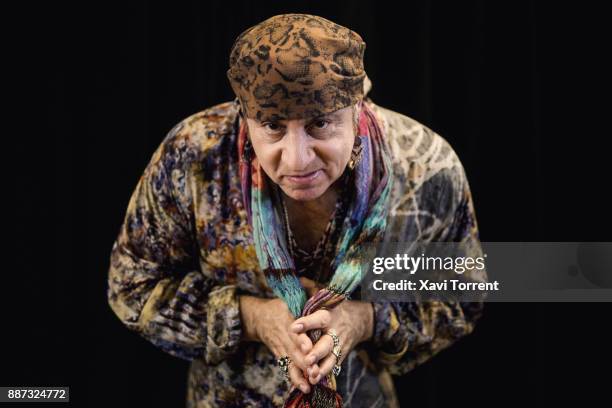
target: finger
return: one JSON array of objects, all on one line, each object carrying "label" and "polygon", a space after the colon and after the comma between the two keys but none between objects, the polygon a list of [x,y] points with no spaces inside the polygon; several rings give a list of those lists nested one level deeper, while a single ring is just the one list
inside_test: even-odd
[{"label": "finger", "polygon": [[[306,353],[308,352],[303,352],[300,345],[307,340],[307,344],[312,343],[306,334],[297,335],[297,334],[289,332],[288,337],[283,341],[285,350],[288,351],[287,355],[289,355],[295,364],[301,369],[305,371],[308,366],[305,361]],[[300,341],[299,339],[300,336],[303,336],[307,339]]]},{"label": "finger", "polygon": [[325,376],[332,371],[332,369],[336,363],[336,359],[335,355],[331,354],[327,356],[320,362],[319,367],[318,373],[320,377]]},{"label": "finger", "polygon": [[302,390],[302,392],[307,393],[310,391],[310,386],[304,377],[303,373],[295,364],[289,364],[289,372],[291,381],[294,385]]},{"label": "finger", "polygon": [[292,363],[297,369],[303,371],[301,372],[306,372],[307,368],[311,365],[305,362],[305,356],[297,349],[293,349],[293,351],[289,354],[292,360]]},{"label": "finger", "polygon": [[323,329],[328,328],[331,322],[331,313],[327,310],[317,310],[317,311],[309,315],[301,317],[295,320],[290,327],[292,332],[299,333],[318,328],[322,328]]},{"label": "finger", "polygon": [[311,339],[304,333],[301,333],[296,336],[296,344],[305,355],[307,353],[312,349],[313,345]]},{"label": "finger", "polygon": [[[298,334],[294,333],[290,330],[288,334],[293,343],[294,346],[300,350],[304,354],[309,352],[312,348],[312,342],[308,336],[304,333],[300,333]],[[291,329],[291,326],[288,327]]]},{"label": "finger", "polygon": [[333,346],[333,339],[328,335],[323,335],[316,343],[313,348],[308,354],[305,359],[305,364],[311,365],[317,362],[326,356],[331,353]]},{"label": "finger", "polygon": [[319,382],[321,378],[319,365],[315,363],[307,370],[308,378],[311,384],[315,384]]}]

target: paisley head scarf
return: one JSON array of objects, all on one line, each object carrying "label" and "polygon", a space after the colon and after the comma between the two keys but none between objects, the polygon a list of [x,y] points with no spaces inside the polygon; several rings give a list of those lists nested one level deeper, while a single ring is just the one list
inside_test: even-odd
[{"label": "paisley head scarf", "polygon": [[[365,44],[357,33],[320,17],[301,14],[291,14],[273,17],[247,30],[238,37],[232,50],[228,75],[244,116],[262,121],[314,118],[354,104],[363,98],[365,74],[362,61]],[[296,318],[310,314],[322,308],[332,309],[349,297],[361,282],[366,264],[363,244],[377,242],[382,239],[386,227],[390,193],[393,177],[390,150],[374,114],[366,103],[361,103],[357,137],[363,149],[362,158],[353,170],[350,192],[353,196],[342,224],[334,258],[331,267],[333,273],[328,284],[309,299],[296,273],[295,264],[290,254],[277,187],[267,176],[253,154],[248,136],[246,120],[240,120],[238,143],[241,182],[244,204],[253,233],[257,257],[268,284],[275,294],[286,302],[290,311]],[[284,407],[342,407],[342,399],[336,390],[335,382],[323,377],[307,395],[298,388],[293,389]],[[323,333],[319,330],[312,330],[307,333],[314,344]]]},{"label": "paisley head scarf", "polygon": [[366,76],[363,61],[366,44],[358,34],[349,29],[318,16],[303,14],[285,14],[272,17],[244,31],[235,41],[230,54],[227,76],[246,116],[261,121],[287,120],[300,118],[307,120],[354,104],[363,97],[363,83]]}]

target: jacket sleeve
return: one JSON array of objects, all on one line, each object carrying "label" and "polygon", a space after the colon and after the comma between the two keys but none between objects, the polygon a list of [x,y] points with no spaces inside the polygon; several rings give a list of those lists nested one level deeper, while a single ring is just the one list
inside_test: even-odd
[{"label": "jacket sleeve", "polygon": [[[374,361],[387,367],[392,375],[403,375],[424,362],[462,337],[472,332],[477,321],[482,316],[483,302],[467,302],[432,300],[419,302],[391,302],[387,301],[373,302],[375,320],[373,342],[376,356]],[[482,252],[473,202],[468,182],[463,168],[459,162],[459,179],[451,184],[459,193],[456,205],[445,223],[435,233],[431,241],[464,242],[469,249],[466,255],[475,257],[482,256]],[[467,271],[464,276],[467,280],[481,282],[486,281],[486,272],[480,271],[469,276],[472,272]]]},{"label": "jacket sleeve", "polygon": [[107,296],[111,308],[123,324],[167,353],[186,360],[203,359],[210,364],[217,364],[237,350],[242,334],[238,299],[234,285],[221,285],[203,274],[198,259],[198,248],[194,230],[193,212],[185,180],[184,170],[180,169],[167,137],[156,152],[139,180],[130,200],[124,220],[111,252]]}]

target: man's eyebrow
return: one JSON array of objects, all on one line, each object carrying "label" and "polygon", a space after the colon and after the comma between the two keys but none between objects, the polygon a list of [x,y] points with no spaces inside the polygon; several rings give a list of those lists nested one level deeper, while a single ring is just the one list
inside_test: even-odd
[{"label": "man's eyebrow", "polygon": [[[340,116],[340,112],[336,111],[333,112],[319,115],[309,120],[307,123],[311,123],[317,120],[326,119],[336,119]],[[261,126],[262,126],[267,123],[274,123],[280,125],[284,125],[286,124],[286,120],[282,119],[284,120],[273,120],[257,121],[257,123]]]},{"label": "man's eyebrow", "polygon": [[281,125],[285,124],[286,121],[284,120],[264,120],[262,121],[257,121],[257,123],[261,126],[265,125],[263,124],[272,123]]}]

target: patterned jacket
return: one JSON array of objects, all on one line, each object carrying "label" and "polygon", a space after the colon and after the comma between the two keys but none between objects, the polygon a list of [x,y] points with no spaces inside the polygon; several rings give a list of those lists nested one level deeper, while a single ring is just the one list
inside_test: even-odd
[{"label": "patterned jacket", "polygon": [[[238,296],[244,294],[269,298],[274,296],[259,268],[250,229],[243,205],[238,171],[237,132],[239,121],[237,101],[229,101],[194,114],[181,121],[169,132],[153,155],[131,197],[124,220],[111,252],[108,280],[108,301],[115,314],[126,326],[169,354],[189,361],[187,407],[281,407],[288,394],[289,386],[282,378],[274,356],[263,343],[243,342]],[[464,169],[457,155],[445,139],[411,118],[376,105],[370,98],[366,98],[389,141],[394,159],[395,183],[391,197],[394,223],[388,226],[398,241],[443,241],[470,242],[478,251],[480,244],[472,197]],[[482,312],[483,303],[429,302],[374,302],[375,317],[374,340],[360,344],[346,356],[336,384],[346,407],[399,407],[391,375],[403,375],[472,331]]]}]

